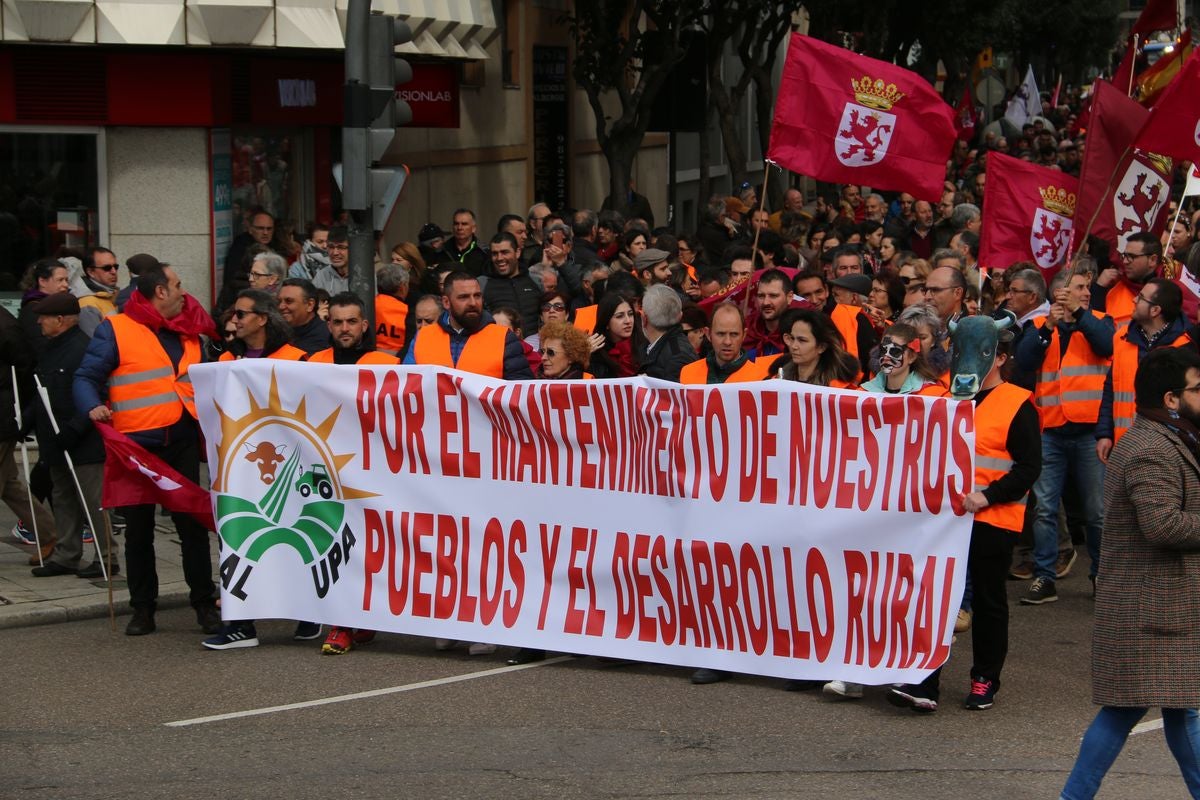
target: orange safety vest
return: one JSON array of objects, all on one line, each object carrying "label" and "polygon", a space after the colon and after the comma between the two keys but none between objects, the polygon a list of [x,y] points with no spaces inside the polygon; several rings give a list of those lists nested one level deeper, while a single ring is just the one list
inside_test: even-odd
[{"label": "orange safety vest", "polygon": [[[1061,339],[1057,326],[1054,326],[1041,368],[1038,373],[1034,396],[1043,429],[1056,428],[1070,422],[1093,424],[1098,420],[1104,384],[1111,360],[1096,355],[1081,332],[1076,331],[1071,337],[1065,354],[1061,352]],[[1097,319],[1103,319],[1106,314],[1091,311]],[[1044,329],[1045,319],[1037,327]]]},{"label": "orange safety vest", "polygon": [[915,393],[917,395],[935,397],[945,397],[949,396],[949,389],[940,382],[934,382],[925,385]]},{"label": "orange safety vest", "polygon": [[503,378],[505,345],[509,329],[491,322],[468,338],[456,364],[452,360],[450,336],[438,322],[424,327],[419,331],[414,342],[413,357],[417,365],[437,365],[496,378]]},{"label": "orange safety vest", "polygon": [[[371,351],[363,354],[355,364],[362,365],[396,365],[401,363],[399,359],[389,354],[376,351]],[[332,347],[314,353],[307,358],[309,363],[335,363]]]},{"label": "orange safety vest", "polygon": [[861,312],[860,307],[838,303],[829,316],[843,337],[845,349],[858,360],[859,354],[857,338],[858,330],[858,317]]},{"label": "orange safety vest", "polygon": [[1109,290],[1106,296],[1105,303],[1106,313],[1119,325],[1124,322],[1130,321],[1136,299],[1136,292],[1129,287],[1124,281],[1119,280]]},{"label": "orange safety vest", "polygon": [[407,304],[390,295],[377,295],[375,299],[376,327],[376,345],[378,349],[397,354],[401,353],[405,345],[406,329],[406,323],[408,312]]},{"label": "orange safety vest", "polygon": [[202,361],[199,336],[182,336],[183,355],[176,369],[153,330],[123,314],[106,317],[112,326],[120,362],[110,375],[107,386],[113,426],[119,431],[127,433],[167,427],[179,421],[185,408],[193,418],[197,418],[193,386],[187,374],[189,366]]},{"label": "orange safety vest", "polygon": [[[265,358],[281,360],[300,361],[307,360],[308,357],[306,352],[290,344],[285,343],[275,351],[264,356]],[[229,352],[223,352],[218,359],[219,362],[231,362],[239,359]]]},{"label": "orange safety vest", "polygon": [[590,336],[594,331],[597,319],[598,305],[591,305],[576,309],[575,316],[572,325]]},{"label": "orange safety vest", "polygon": [[[1007,449],[1007,439],[1012,422],[1023,403],[1030,399],[1032,393],[1006,381],[995,387],[976,408],[975,421],[975,491],[983,490],[1009,472],[1013,466],[1012,456]],[[1018,533],[1022,530],[1025,515],[1026,497],[1017,502],[993,504],[975,513],[975,520]]]},{"label": "orange safety vest", "polygon": [[[769,377],[768,373],[770,362],[774,360],[775,355],[757,360],[749,360],[731,375],[727,377],[724,383],[735,383],[765,380]],[[679,383],[686,385],[706,385],[709,372],[707,358],[703,358],[684,366],[680,374]]]},{"label": "orange safety vest", "polygon": [[[1113,404],[1112,413],[1114,428],[1113,444],[1115,444],[1133,423],[1136,408],[1134,386],[1134,380],[1139,362],[1137,345],[1127,341],[1128,323],[1118,329],[1114,338],[1114,350],[1111,369],[1112,379]],[[1186,334],[1181,334],[1167,347],[1180,347],[1189,345],[1192,339]]]}]

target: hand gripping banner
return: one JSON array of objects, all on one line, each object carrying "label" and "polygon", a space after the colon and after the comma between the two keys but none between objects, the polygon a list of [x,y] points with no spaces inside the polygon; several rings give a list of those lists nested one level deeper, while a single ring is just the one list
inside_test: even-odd
[{"label": "hand gripping banner", "polygon": [[867,683],[916,682],[946,660],[964,582],[971,519],[960,499],[973,488],[974,406],[945,399],[838,391],[780,381],[690,388],[652,380],[507,382],[433,367],[365,367],[245,360],[191,368],[208,449],[215,517],[223,546],[220,568],[224,617],[301,619],[342,626],[796,678],[843,679]]}]

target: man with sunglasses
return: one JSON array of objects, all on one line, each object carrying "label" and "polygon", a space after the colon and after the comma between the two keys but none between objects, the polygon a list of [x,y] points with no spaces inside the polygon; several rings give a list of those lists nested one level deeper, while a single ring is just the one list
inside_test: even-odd
[{"label": "man with sunglasses", "polygon": [[78,324],[81,330],[90,337],[104,317],[117,313],[116,299],[119,274],[119,262],[112,250],[99,246],[92,246],[87,249],[84,264],[84,271],[71,284],[70,291],[78,300],[81,309]]}]

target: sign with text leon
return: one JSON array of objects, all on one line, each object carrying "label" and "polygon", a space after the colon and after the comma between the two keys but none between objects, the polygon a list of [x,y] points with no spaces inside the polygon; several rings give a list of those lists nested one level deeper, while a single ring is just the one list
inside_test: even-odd
[{"label": "sign with text leon", "polygon": [[211,467],[215,519],[224,545],[220,569],[226,618],[288,618],[396,632],[781,676],[884,682],[917,680],[946,660],[963,585],[971,518],[962,511],[961,496],[973,488],[973,405],[937,398],[842,392],[777,381],[735,386],[686,387],[654,381],[508,382],[428,367],[368,367],[241,361],[192,368]]}]

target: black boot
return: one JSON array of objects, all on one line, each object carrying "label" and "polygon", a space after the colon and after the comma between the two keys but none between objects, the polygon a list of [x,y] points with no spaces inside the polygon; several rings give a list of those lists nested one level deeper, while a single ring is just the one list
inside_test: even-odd
[{"label": "black boot", "polygon": [[195,606],[196,619],[205,634],[215,634],[220,633],[223,627],[220,612],[216,607],[214,602],[208,602],[199,604]]},{"label": "black boot", "polygon": [[139,636],[149,634],[156,630],[156,626],[154,618],[154,613],[151,609],[144,607],[139,607],[134,609],[134,613],[132,618],[126,627],[125,634],[131,636]]}]

